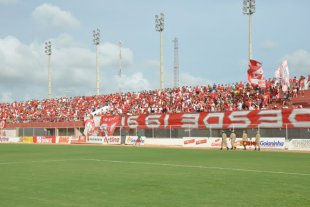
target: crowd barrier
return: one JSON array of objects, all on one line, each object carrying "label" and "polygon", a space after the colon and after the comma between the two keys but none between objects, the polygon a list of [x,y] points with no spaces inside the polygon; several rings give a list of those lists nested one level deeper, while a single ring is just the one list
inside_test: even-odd
[{"label": "crowd barrier", "polygon": [[[122,144],[122,136],[109,136],[105,137],[97,136],[89,136],[87,140],[85,136],[74,137],[72,136],[34,136],[18,137],[0,136],[0,143],[17,143],[40,144],[90,144],[113,145],[118,145]],[[148,138],[144,136],[125,136],[124,139],[123,144],[128,145],[136,145],[138,137],[141,140],[140,145],[155,145],[174,146],[178,146],[186,148],[190,147],[193,148],[220,148],[222,140],[221,137],[185,137],[176,139],[166,138]],[[261,149],[291,150],[300,151],[310,151],[310,139],[297,139],[287,140],[283,137],[262,137],[260,140]],[[250,138],[247,142],[247,149],[254,149],[255,143],[255,138]],[[235,145],[238,149],[243,149],[242,138],[236,138]],[[231,142],[230,138],[227,138],[227,147],[231,148]]]}]

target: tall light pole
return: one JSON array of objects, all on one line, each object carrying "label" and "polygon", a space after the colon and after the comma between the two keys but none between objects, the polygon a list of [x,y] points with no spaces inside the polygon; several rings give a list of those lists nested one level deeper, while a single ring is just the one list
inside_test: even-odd
[{"label": "tall light pole", "polygon": [[118,73],[120,82],[119,91],[121,94],[122,78],[122,42],[120,41],[118,42],[119,48],[119,71]]},{"label": "tall light pole", "polygon": [[100,41],[100,30],[98,28],[95,30],[93,30],[93,42],[96,47],[96,95],[98,96],[100,93],[100,79],[99,74],[100,76],[99,71],[99,59],[98,52]]},{"label": "tall light pole", "polygon": [[160,16],[156,15],[155,16],[155,28],[160,34],[160,89],[164,89],[164,82],[163,65],[163,37],[162,33],[164,29],[164,14],[162,13],[160,13]]},{"label": "tall light pole", "polygon": [[172,41],[174,42],[174,76],[173,87],[175,88],[179,87],[179,51],[178,42],[178,38],[176,38]]},{"label": "tall light pole", "polygon": [[252,28],[252,16],[255,12],[255,0],[243,0],[243,14],[249,16],[249,59],[252,59]]},{"label": "tall light pole", "polygon": [[51,56],[52,52],[51,47],[51,41],[47,41],[46,43],[45,41],[45,53],[48,57],[48,99],[51,99],[52,97],[52,90],[51,75]]}]

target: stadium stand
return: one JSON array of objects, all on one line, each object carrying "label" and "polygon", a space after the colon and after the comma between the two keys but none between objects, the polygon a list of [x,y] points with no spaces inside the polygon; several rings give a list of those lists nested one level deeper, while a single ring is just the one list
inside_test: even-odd
[{"label": "stadium stand", "polygon": [[[295,108],[310,107],[310,90],[307,90],[310,83],[310,74],[307,81],[303,75],[299,79],[295,78],[291,79],[291,88],[285,93],[282,92],[280,84],[275,81],[275,79],[270,79],[266,81],[266,89],[260,89],[257,87],[252,87],[249,83],[241,82],[237,82],[233,84],[216,84],[205,86],[194,86],[196,87],[185,86],[177,88],[169,88],[162,90],[157,90],[111,94],[107,95],[93,96],[82,96],[71,98],[67,97],[41,100],[31,100],[23,102],[3,103],[0,104],[0,119],[6,119],[8,123],[54,122],[82,121],[86,115],[97,111],[99,115],[131,115],[161,113],[202,112],[237,111],[238,110],[257,110],[287,108]],[[99,110],[104,106],[105,110]]]}]

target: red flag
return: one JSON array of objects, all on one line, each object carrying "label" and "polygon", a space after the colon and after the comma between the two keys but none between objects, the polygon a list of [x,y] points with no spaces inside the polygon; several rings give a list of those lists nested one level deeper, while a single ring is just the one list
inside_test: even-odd
[{"label": "red flag", "polygon": [[247,73],[248,71],[248,78],[249,82],[254,86],[258,86],[257,85],[261,88],[266,88],[266,85],[263,71],[262,66],[262,65],[259,61],[251,59],[250,60],[249,67]]},{"label": "red flag", "polygon": [[120,116],[102,116],[100,120],[100,125],[99,130],[104,132],[107,136],[113,136],[114,132],[116,128],[116,127],[120,126]]}]

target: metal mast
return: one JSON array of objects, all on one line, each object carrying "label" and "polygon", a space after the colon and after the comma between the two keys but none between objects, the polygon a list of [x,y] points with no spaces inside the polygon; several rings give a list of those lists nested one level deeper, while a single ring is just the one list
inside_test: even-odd
[{"label": "metal mast", "polygon": [[249,16],[249,59],[252,59],[253,54],[252,53],[252,16],[255,12],[255,0],[243,0],[243,14]]},{"label": "metal mast", "polygon": [[45,52],[48,57],[48,99],[51,99],[52,97],[52,91],[51,70],[51,56],[52,52],[51,47],[51,41],[47,41],[46,43],[45,41]]},{"label": "metal mast", "polygon": [[174,72],[173,87],[175,88],[179,87],[179,52],[178,48],[179,50],[178,43],[178,38],[176,38],[173,40],[174,44]]},{"label": "metal mast", "polygon": [[118,74],[120,82],[119,91],[121,94],[122,89],[121,85],[122,87],[122,42],[120,41],[118,42],[119,48],[119,70]]},{"label": "metal mast", "polygon": [[100,30],[98,28],[95,30],[93,30],[93,42],[96,47],[96,95],[98,96],[100,93],[100,82],[99,65],[99,59],[98,52],[100,41]]},{"label": "metal mast", "polygon": [[162,13],[160,13],[160,15],[161,16],[155,15],[155,28],[160,34],[160,89],[164,89],[164,76],[163,72],[164,68],[163,63],[163,37],[162,33],[164,29],[164,14]]}]

